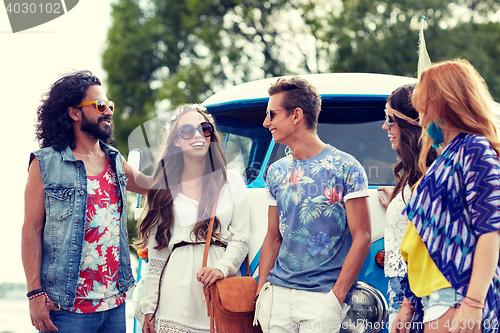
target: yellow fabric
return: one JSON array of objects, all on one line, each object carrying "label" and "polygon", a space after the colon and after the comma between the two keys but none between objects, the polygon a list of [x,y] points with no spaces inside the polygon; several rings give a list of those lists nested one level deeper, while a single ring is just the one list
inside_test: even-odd
[{"label": "yellow fabric", "polygon": [[443,288],[452,287],[440,271],[431,258],[423,241],[412,223],[410,221],[401,245],[401,254],[404,260],[408,263],[407,267],[408,273],[408,279],[411,291],[418,297],[428,296],[435,291]]}]

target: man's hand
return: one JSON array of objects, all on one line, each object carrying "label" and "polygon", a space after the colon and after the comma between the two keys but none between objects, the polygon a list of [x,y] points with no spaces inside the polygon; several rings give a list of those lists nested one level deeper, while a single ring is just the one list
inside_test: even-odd
[{"label": "man's hand", "polygon": [[38,330],[43,332],[58,331],[58,328],[54,325],[49,316],[50,310],[57,310],[58,308],[52,300],[49,300],[49,305],[47,308],[46,300],[44,296],[40,296],[29,300],[29,306],[30,314],[32,325]]}]

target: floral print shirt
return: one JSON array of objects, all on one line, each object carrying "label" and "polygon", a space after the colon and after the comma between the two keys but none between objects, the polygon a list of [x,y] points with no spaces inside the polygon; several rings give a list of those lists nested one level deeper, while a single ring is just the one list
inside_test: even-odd
[{"label": "floral print shirt", "polygon": [[339,275],[343,263],[352,243],[352,238],[346,221],[345,202],[349,199],[368,196],[367,189],[368,184],[366,174],[360,163],[352,156],[328,145],[321,153],[312,158],[304,160],[296,160],[290,155],[279,160],[270,166],[267,177],[267,185],[270,197],[269,204],[277,206],[282,243],[279,254],[267,280],[276,285],[289,288],[321,292],[327,292],[332,288]]},{"label": "floral print shirt", "polygon": [[125,295],[120,294],[118,290],[119,248],[120,217],[122,208],[121,197],[115,172],[106,158],[106,166],[103,172],[96,176],[87,176],[87,208],[84,238],[84,246],[74,307],[69,311],[80,313],[90,313],[108,310],[121,305],[125,300]]}]

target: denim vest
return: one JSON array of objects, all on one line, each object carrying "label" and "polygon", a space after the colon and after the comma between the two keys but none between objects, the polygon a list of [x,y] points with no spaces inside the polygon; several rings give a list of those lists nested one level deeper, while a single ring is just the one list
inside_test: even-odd
[{"label": "denim vest", "polygon": [[[41,284],[51,299],[64,308],[71,308],[74,304],[79,277],[80,265],[83,259],[82,254],[86,216],[87,200],[87,178],[86,171],[83,161],[75,159],[71,148],[67,147],[60,152],[50,148],[41,149],[33,153],[38,162],[44,190],[45,214],[45,224],[43,232],[41,274]],[[101,147],[106,154],[111,165],[115,170],[119,185],[122,201],[122,212],[120,220],[120,241],[118,282],[117,287],[121,293],[125,293],[133,286],[135,282],[130,265],[130,255],[128,247],[126,187],[127,180],[123,167],[121,156],[117,150],[100,142]]]}]

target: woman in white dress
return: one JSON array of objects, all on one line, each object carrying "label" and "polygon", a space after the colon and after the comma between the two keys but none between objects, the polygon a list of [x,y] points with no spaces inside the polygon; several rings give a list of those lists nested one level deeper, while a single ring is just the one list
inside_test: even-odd
[{"label": "woman in white dress", "polygon": [[[385,258],[384,268],[385,276],[389,278],[387,295],[389,302],[387,327],[391,327],[393,321],[400,309],[403,301],[404,293],[401,288],[401,282],[406,274],[406,265],[400,253],[400,248],[409,220],[401,214],[412,195],[412,188],[422,175],[418,166],[418,161],[421,148],[419,140],[421,133],[421,128],[418,122],[418,112],[412,107],[411,98],[415,85],[409,84],[397,88],[388,98],[386,105],[386,119],[382,128],[388,132],[392,148],[397,151],[398,161],[394,167],[394,173],[397,184],[393,187],[379,187],[378,190],[387,193],[387,201],[383,196],[379,196],[379,200],[386,209],[386,222],[384,236]],[[431,165],[438,153],[432,148],[427,159],[427,166]]]},{"label": "woman in white dress", "polygon": [[[147,246],[149,261],[144,283],[145,294],[138,304],[144,316],[143,333],[184,332],[209,332],[210,324],[203,289],[213,284],[216,280],[236,275],[248,252],[249,226],[249,210],[246,198],[246,186],[237,172],[226,170],[226,160],[217,134],[214,129],[214,121],[202,105],[190,104],[178,108],[167,126],[166,139],[162,147],[161,157],[154,175],[154,185],[147,195],[146,216],[138,223],[138,239],[134,246],[140,250]],[[218,198],[214,229],[206,267],[202,268],[205,238],[215,199]]]}]

